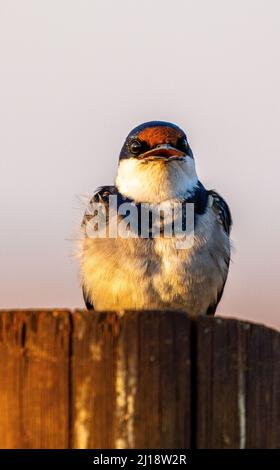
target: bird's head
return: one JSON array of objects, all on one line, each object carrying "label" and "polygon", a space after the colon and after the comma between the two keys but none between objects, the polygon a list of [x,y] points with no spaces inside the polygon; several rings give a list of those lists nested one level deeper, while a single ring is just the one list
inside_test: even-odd
[{"label": "bird's head", "polygon": [[195,169],[193,154],[188,142],[186,135],[178,126],[167,122],[157,121],[152,121],[140,125],[132,130],[127,137],[120,153],[118,171],[116,180],[116,184],[120,192],[138,202],[159,202],[173,198],[181,198],[191,193],[198,182]]}]

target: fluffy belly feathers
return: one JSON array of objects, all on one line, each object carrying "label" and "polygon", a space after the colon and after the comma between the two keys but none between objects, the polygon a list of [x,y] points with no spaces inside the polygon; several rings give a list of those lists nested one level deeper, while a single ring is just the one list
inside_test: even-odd
[{"label": "fluffy belly feathers", "polygon": [[209,209],[206,214],[200,217],[197,223],[193,245],[186,249],[177,249],[175,238],[165,238],[143,239],[139,238],[117,239],[84,239],[82,269],[83,285],[95,309],[100,310],[145,309],[169,308],[186,310],[191,315],[205,313],[210,305],[215,304],[227,276],[230,249],[229,240]]}]

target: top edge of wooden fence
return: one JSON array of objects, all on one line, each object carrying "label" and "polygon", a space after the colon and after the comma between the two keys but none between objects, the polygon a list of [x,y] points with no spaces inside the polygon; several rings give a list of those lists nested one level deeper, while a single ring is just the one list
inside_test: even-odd
[{"label": "top edge of wooden fence", "polygon": [[209,316],[202,314],[200,314],[194,317],[187,314],[187,312],[180,310],[158,310],[152,309],[111,311],[101,311],[95,310],[91,311],[81,308],[75,308],[71,309],[67,308],[39,308],[6,308],[0,309],[0,315],[5,313],[8,314],[46,314],[55,317],[59,315],[73,317],[76,315],[81,315],[89,318],[93,315],[103,315],[116,317],[121,319],[123,316],[145,314],[149,314],[153,315],[160,314],[174,314],[186,316],[192,321],[207,319],[207,321],[213,321],[218,324],[224,322],[238,322],[245,328],[256,326],[273,331],[280,334],[280,329],[266,324],[262,322],[258,322],[254,320],[244,319],[238,317],[230,316],[229,317],[217,315],[213,316]]}]

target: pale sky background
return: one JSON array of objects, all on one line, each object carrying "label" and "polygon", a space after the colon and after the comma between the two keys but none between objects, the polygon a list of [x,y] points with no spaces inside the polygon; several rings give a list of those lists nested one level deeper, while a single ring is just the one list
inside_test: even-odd
[{"label": "pale sky background", "polygon": [[79,307],[83,305],[79,284],[78,263],[72,258],[74,237],[82,216],[83,207],[78,197],[92,192],[96,186],[113,183],[119,151],[126,135],[132,127],[144,121],[157,119],[175,122],[186,130],[196,158],[198,176],[207,187],[217,189],[226,199],[231,207],[234,223],[232,238],[235,247],[228,281],[218,313],[280,327],[280,293],[279,256],[280,226],[279,215],[280,193],[279,177],[280,163],[280,4],[278,0],[0,0],[0,224],[0,307]]}]

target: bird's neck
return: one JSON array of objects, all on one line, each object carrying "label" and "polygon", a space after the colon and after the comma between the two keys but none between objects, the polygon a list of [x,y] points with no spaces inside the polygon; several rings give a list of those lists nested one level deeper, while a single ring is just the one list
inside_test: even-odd
[{"label": "bird's neck", "polygon": [[120,161],[116,181],[116,185],[120,193],[129,198],[137,202],[158,203],[166,200],[175,199],[184,199],[193,193],[198,182],[193,159],[189,159],[189,162],[181,161],[174,161],[166,163],[161,161],[149,162],[143,162],[136,159],[125,159]]}]

